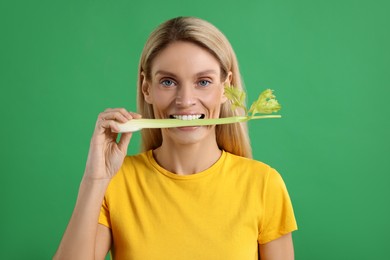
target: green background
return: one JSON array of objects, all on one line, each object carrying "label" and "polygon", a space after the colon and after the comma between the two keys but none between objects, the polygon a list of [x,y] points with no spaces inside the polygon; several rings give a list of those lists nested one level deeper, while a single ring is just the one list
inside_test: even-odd
[{"label": "green background", "polygon": [[[138,60],[144,43],[151,30],[167,19],[181,15],[197,16],[212,22],[226,34],[237,53],[250,102],[265,88],[273,88],[282,106],[282,119],[249,122],[255,158],[273,166],[281,173],[288,187],[300,229],[294,235],[296,259],[390,259],[388,247],[390,226],[389,185],[390,138],[389,95],[390,68],[389,1],[364,1],[342,0],[319,1],[299,0],[218,1],[200,0],[187,2],[178,0],[156,1],[82,0],[54,1],[0,1],[1,120],[0,259],[50,259],[59,243],[72,211],[83,172],[90,138],[98,113],[108,107],[124,107],[135,111],[135,89]],[[139,132],[129,148],[129,154],[137,153],[139,145]]]}]

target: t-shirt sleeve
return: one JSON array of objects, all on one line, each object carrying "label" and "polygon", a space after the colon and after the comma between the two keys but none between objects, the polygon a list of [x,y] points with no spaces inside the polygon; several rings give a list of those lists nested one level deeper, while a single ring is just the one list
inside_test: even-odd
[{"label": "t-shirt sleeve", "polygon": [[261,221],[258,240],[259,244],[265,244],[297,229],[297,226],[291,201],[285,184],[282,178],[278,172],[271,168],[268,174],[268,178],[265,179],[265,185],[263,191],[263,213]]},{"label": "t-shirt sleeve", "polygon": [[98,223],[108,227],[109,228],[111,228],[111,223],[109,211],[107,204],[106,197],[104,199],[101,207],[100,212]]}]

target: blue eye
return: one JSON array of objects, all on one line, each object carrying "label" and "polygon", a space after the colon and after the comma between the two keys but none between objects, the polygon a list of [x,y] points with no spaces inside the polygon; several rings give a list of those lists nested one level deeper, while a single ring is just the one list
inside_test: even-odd
[{"label": "blue eye", "polygon": [[167,79],[164,80],[163,81],[162,79],[161,84],[166,87],[170,87],[174,85],[176,83],[174,81]]},{"label": "blue eye", "polygon": [[197,83],[201,86],[204,87],[208,86],[211,82],[208,80],[201,80]]}]

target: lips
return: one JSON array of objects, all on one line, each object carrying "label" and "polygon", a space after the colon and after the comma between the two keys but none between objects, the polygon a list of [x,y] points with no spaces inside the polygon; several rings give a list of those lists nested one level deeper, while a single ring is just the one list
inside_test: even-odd
[{"label": "lips", "polygon": [[203,114],[190,114],[186,115],[170,115],[170,119],[171,118],[182,120],[191,120],[198,119],[202,119],[206,116]]}]

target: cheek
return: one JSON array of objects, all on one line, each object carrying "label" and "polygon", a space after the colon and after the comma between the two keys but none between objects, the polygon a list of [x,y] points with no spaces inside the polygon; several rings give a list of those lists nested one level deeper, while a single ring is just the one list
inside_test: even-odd
[{"label": "cheek", "polygon": [[149,103],[153,106],[154,113],[156,117],[161,117],[165,116],[164,114],[170,107],[174,101],[174,95],[170,94],[172,93],[163,92],[165,91],[160,92],[156,91],[158,92],[153,92],[152,96],[153,102]]},{"label": "cheek", "polygon": [[153,82],[150,89],[150,102],[148,102],[154,106],[164,106],[164,104],[171,102],[173,98],[173,94],[168,91],[161,91],[156,84],[158,83]]},{"label": "cheek", "polygon": [[208,105],[213,106],[220,107],[220,105],[226,101],[226,99],[224,95],[223,96],[223,92],[219,91],[214,91],[216,92],[211,93],[204,99],[205,103],[210,104]]},{"label": "cheek", "polygon": [[221,106],[222,102],[223,103],[222,95],[219,91],[218,93],[214,93],[209,95],[203,99],[203,104],[209,111],[211,113],[210,116],[216,118],[220,116]]}]

